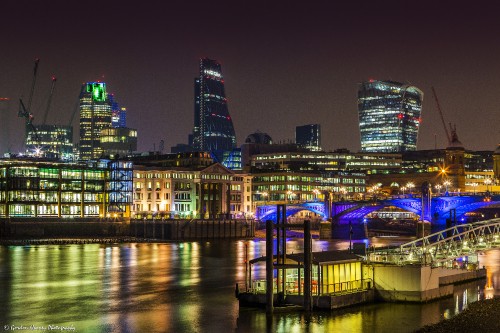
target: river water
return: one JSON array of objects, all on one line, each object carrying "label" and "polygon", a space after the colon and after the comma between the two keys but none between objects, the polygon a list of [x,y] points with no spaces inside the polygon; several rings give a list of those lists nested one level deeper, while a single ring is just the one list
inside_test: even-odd
[{"label": "river water", "polygon": [[[480,264],[487,267],[488,279],[458,286],[453,297],[425,304],[379,303],[358,306],[340,310],[315,312],[309,316],[304,313],[284,313],[268,318],[263,310],[240,308],[234,294],[235,284],[245,285],[245,260],[264,255],[266,243],[262,240],[238,241],[222,241],[170,243],[150,243],[103,245],[98,244],[74,245],[0,246],[0,330],[37,331],[116,332],[357,332],[410,332],[421,327],[455,315],[464,309],[470,302],[500,294],[500,250],[492,250],[479,256]],[[348,241],[313,241],[313,250],[347,249]],[[302,252],[302,241],[293,239],[288,242],[288,251]],[[371,246],[394,244],[394,240],[372,240]],[[263,272],[254,272],[255,277]]]}]

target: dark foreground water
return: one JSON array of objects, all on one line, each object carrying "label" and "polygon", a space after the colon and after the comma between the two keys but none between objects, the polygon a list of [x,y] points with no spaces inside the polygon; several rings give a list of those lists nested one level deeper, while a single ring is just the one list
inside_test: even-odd
[{"label": "dark foreground water", "polygon": [[[0,247],[0,330],[24,332],[42,331],[113,332],[342,332],[407,332],[452,316],[463,310],[470,302],[500,294],[500,250],[490,251],[480,256],[480,264],[488,268],[488,279],[458,287],[453,297],[426,304],[400,304],[382,303],[359,306],[341,310],[317,312],[308,317],[303,313],[275,314],[270,321],[262,310],[240,308],[234,296],[235,283],[244,284],[246,252],[250,259],[264,254],[266,244],[262,241],[218,241],[157,244],[146,244],[27,246]],[[347,242],[314,241],[313,250],[346,249]],[[289,244],[290,251],[302,251],[302,242],[292,240]],[[375,240],[373,244],[378,246],[380,241]],[[261,272],[253,272],[257,277]]]}]

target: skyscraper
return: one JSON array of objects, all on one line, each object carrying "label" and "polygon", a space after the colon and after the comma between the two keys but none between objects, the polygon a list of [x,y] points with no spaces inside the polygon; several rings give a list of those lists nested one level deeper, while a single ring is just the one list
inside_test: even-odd
[{"label": "skyscraper", "polygon": [[112,127],[117,128],[122,128],[126,127],[126,108],[124,107],[120,107],[114,96],[114,94],[108,94],[109,102],[111,106],[112,118]]},{"label": "skyscraper", "polygon": [[217,161],[222,162],[224,152],[231,151],[236,147],[236,137],[232,121],[228,111],[227,103],[227,99],[225,95],[224,82],[221,70],[221,66],[217,61],[205,58],[200,60],[200,73],[199,77],[195,79],[195,93],[194,126],[193,133],[190,137],[190,145],[193,149],[210,152],[214,156]]},{"label": "skyscraper", "polygon": [[391,81],[382,81],[370,80],[361,84],[358,91],[358,103],[359,123],[361,138],[361,148],[362,152],[399,152],[416,150],[419,125],[421,120],[421,116],[423,96],[423,92],[414,86]]},{"label": "skyscraper", "polygon": [[109,96],[106,91],[106,84],[102,82],[89,82],[83,84],[80,95],[80,159],[85,160],[95,159],[100,157],[103,151],[100,145],[100,134],[102,129],[111,127],[112,122],[111,117],[112,117],[111,104],[109,100]]},{"label": "skyscraper", "polygon": [[308,149],[314,151],[321,151],[321,129],[319,124],[308,124],[310,125],[297,126],[296,129],[295,136],[296,144],[300,147]]}]

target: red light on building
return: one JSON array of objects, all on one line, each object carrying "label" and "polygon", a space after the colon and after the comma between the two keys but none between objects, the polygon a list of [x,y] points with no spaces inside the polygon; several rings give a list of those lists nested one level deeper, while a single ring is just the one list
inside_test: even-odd
[{"label": "red light on building", "polygon": [[400,113],[397,115],[398,119],[403,119],[404,117],[402,113]]}]

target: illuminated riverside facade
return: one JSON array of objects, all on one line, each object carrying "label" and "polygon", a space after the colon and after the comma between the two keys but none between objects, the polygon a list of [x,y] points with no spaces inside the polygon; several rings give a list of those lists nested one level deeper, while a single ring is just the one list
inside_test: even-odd
[{"label": "illuminated riverside facade", "polygon": [[256,204],[290,203],[298,202],[319,200],[323,200],[329,195],[333,195],[329,200],[354,199],[362,199],[363,195],[366,190],[366,175],[363,173],[349,173],[339,172],[326,174],[293,172],[277,172],[253,173],[253,190],[254,200]]},{"label": "illuminated riverside facade", "polygon": [[296,171],[305,172],[358,171],[364,171],[368,173],[388,173],[401,168],[401,154],[377,153],[352,153],[346,150],[340,150],[335,152],[288,152],[278,153],[256,154],[251,157],[251,163],[252,171],[259,170],[263,171],[268,170]]},{"label": "illuminated riverside facade", "polygon": [[129,217],[132,200],[132,162],[101,160],[90,163],[63,163],[33,159],[21,160],[7,159],[0,161],[0,217],[32,217],[36,218],[49,217],[67,218],[106,217],[112,216]]},{"label": "illuminated riverside facade", "polygon": [[382,81],[370,80],[361,84],[358,91],[358,104],[359,122],[361,138],[361,148],[362,152],[400,152],[416,150],[418,131],[421,119],[423,92],[417,88],[413,86],[391,81]]},{"label": "illuminated riverside facade", "polygon": [[111,127],[112,121],[112,115],[111,104],[109,100],[109,96],[106,91],[106,84],[101,82],[91,82],[83,84],[80,95],[80,160],[87,160],[100,158],[103,152],[100,146],[100,135],[102,129]]},{"label": "illuminated riverside facade", "polygon": [[207,151],[213,154],[218,162],[222,162],[224,152],[233,150],[236,146],[236,138],[234,129],[227,105],[227,99],[225,95],[224,82],[221,70],[221,65],[214,60],[205,58],[200,60],[200,76],[195,79],[195,95],[194,124],[193,133],[190,142],[190,146],[194,149],[200,151]]},{"label": "illuminated riverside facade", "polygon": [[251,176],[235,173],[221,165],[217,163],[206,167],[198,168],[149,166],[139,165],[134,166],[134,184],[133,217],[140,218],[146,217],[169,218],[206,218],[231,217],[240,218],[252,216],[251,180]]}]

